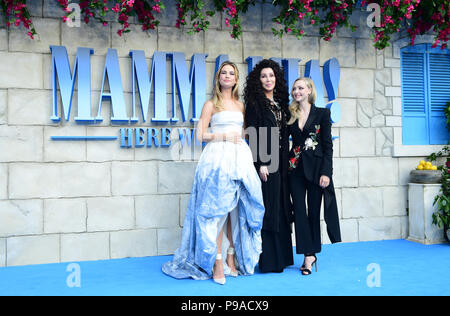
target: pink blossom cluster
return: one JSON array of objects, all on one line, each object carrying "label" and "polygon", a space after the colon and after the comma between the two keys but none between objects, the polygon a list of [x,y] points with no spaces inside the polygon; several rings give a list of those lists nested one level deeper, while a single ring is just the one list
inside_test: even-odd
[{"label": "pink blossom cluster", "polygon": [[[430,4],[420,0],[396,0],[392,1],[382,0],[374,0],[370,1],[363,1],[365,4],[370,3],[376,3],[380,5],[381,11],[383,18],[380,27],[374,29],[375,37],[374,36],[375,47],[384,48],[392,33],[398,32],[405,22],[408,26],[407,30],[412,44],[413,46],[417,35],[424,34],[431,29],[437,34],[432,47],[437,47],[440,43],[442,49],[447,48],[447,43],[450,39],[450,2],[447,0],[433,0],[432,7]],[[430,8],[434,8],[432,12],[429,12]]]},{"label": "pink blossom cluster", "polygon": [[144,1],[140,0],[136,2],[135,8],[138,18],[139,21],[143,24],[142,26],[142,30],[147,31],[145,30],[153,29],[157,26],[156,19],[153,13],[154,12],[159,14],[163,8],[161,5],[160,0],[154,0],[154,4],[151,6],[151,10],[145,6],[145,5]]},{"label": "pink blossom cluster", "polygon": [[[450,39],[450,0],[362,0],[362,7],[372,3],[378,3],[382,17],[380,25],[373,28],[374,47],[381,49],[387,47],[391,35],[397,32],[406,25],[409,36],[413,45],[417,36],[432,30],[436,35],[433,47],[440,45],[442,49],[447,48],[447,43]],[[281,14],[272,20],[285,27],[280,30],[273,29],[274,34],[292,33],[299,38],[305,34],[302,25],[306,22],[317,25],[324,40],[331,40],[338,26],[349,26],[353,28],[357,28],[348,22],[352,12],[356,5],[356,0],[288,0],[284,1],[272,1],[273,5],[282,7]],[[95,19],[107,26],[106,14],[110,7],[122,27],[116,32],[120,35],[130,31],[130,17],[136,16],[144,31],[155,28],[159,23],[155,15],[160,14],[165,7],[160,0],[78,0],[85,24]],[[231,38],[238,38],[242,34],[240,14],[246,12],[249,5],[254,4],[256,0],[214,0],[215,12],[223,12],[226,27],[231,27]],[[206,2],[202,0],[175,0],[178,13],[175,26],[179,28],[186,23],[186,14],[191,13],[192,32],[206,31],[209,23],[201,12]],[[28,35],[33,39],[36,33],[31,21],[27,8],[27,1],[33,0],[0,0],[0,6],[4,11],[7,27],[23,25],[28,31]],[[64,11],[63,22],[70,20],[72,12],[68,7],[70,0],[56,0]],[[319,16],[319,10],[323,13]]]},{"label": "pink blossom cluster", "polygon": [[123,0],[120,6],[117,3],[114,9],[113,7],[113,11],[119,14],[118,21],[123,27],[116,32],[120,36],[125,32],[129,32],[129,25],[128,21],[130,16],[135,15],[138,17],[138,21],[142,24],[142,30],[146,31],[150,29],[155,29],[159,22],[157,22],[154,13],[161,13],[162,6],[161,5],[160,0],[154,0],[152,4],[148,3],[152,1],[136,0]]},{"label": "pink blossom cluster", "polygon": [[343,0],[339,1],[333,0],[329,0],[326,5],[316,3],[312,0],[289,0],[287,8],[282,12],[282,16],[278,18],[277,23],[286,25],[285,32],[289,33],[292,32],[299,37],[303,36],[305,34],[304,30],[297,28],[298,20],[302,21],[307,20],[313,25],[320,21],[318,14],[320,9],[329,10],[329,11],[324,21],[321,21],[323,25],[321,29],[322,36],[324,40],[330,40],[335,32],[337,27],[345,23],[349,15],[349,11],[352,7],[354,1],[350,0]]},{"label": "pink blossom cluster", "polygon": [[180,25],[185,25],[186,23],[184,19],[184,11],[181,7],[180,3],[178,3],[176,4],[178,15],[178,17],[176,21],[176,27],[179,28],[182,26]]},{"label": "pink blossom cluster", "polygon": [[3,0],[4,4],[3,5],[5,9],[6,22],[6,26],[9,27],[13,25],[17,27],[22,24],[28,30],[27,35],[33,40],[36,32],[30,18],[28,11],[26,7],[26,1],[22,0]]},{"label": "pink blossom cluster", "polygon": [[[84,16],[83,21],[88,24],[91,18],[97,18],[96,10],[106,13],[108,10],[107,4],[108,0],[95,0],[91,1],[87,0],[80,0],[79,5],[82,12]],[[62,18],[64,23],[71,19],[70,18],[71,11],[68,7],[68,0],[57,0],[60,6],[63,10],[65,14]],[[105,25],[107,25],[107,22],[100,18],[100,21]],[[93,12],[92,8],[96,8]]]},{"label": "pink blossom cluster", "polygon": [[[161,10],[165,7],[161,4],[161,0],[155,0],[151,1],[145,0],[80,0],[80,8],[84,16],[85,23],[89,23],[91,16],[101,21],[104,25],[108,25],[108,22],[103,18],[108,10],[109,11],[107,4],[112,1],[116,4],[110,10],[118,15],[117,20],[121,25],[121,28],[116,32],[120,36],[129,31],[129,18],[132,16],[137,16],[138,20],[142,25],[142,30],[155,29],[159,22],[155,18],[154,13],[161,13]],[[71,12],[68,8],[68,0],[57,0],[65,13],[63,17],[64,22],[68,20]]]},{"label": "pink blossom cluster", "polygon": [[120,36],[129,29],[129,24],[128,22],[129,18],[129,14],[133,9],[134,4],[135,0],[122,0],[121,3],[116,3],[116,4],[112,9],[112,11],[119,14],[118,21],[122,26],[123,27],[116,32]]},{"label": "pink blossom cluster", "polygon": [[237,12],[236,2],[232,0],[226,0],[226,5],[224,9],[225,11],[225,8],[229,10],[227,12],[231,17],[235,17],[235,16]]},{"label": "pink blossom cluster", "polygon": [[229,0],[225,0],[225,6],[221,9],[225,12],[232,18],[226,17],[225,20],[225,24],[228,29],[232,24],[233,29],[230,35],[232,39],[233,38],[237,38],[240,31],[237,23],[238,15],[238,8],[236,2],[237,1]]}]

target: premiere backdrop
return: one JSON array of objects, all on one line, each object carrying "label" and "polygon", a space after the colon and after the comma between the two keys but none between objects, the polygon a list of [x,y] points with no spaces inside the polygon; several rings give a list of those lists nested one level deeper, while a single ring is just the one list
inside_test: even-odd
[{"label": "premiere backdrop", "polygon": [[[174,27],[177,12],[174,5],[167,5],[161,26],[147,35],[136,25],[131,26],[132,32],[121,37],[116,34],[117,24],[103,26],[98,22],[71,28],[62,23],[56,1],[36,0],[31,6],[33,21],[39,36],[31,41],[23,30],[12,28],[9,33],[4,28],[4,17],[0,15],[0,266],[6,266],[171,254],[178,247],[198,154],[179,142],[177,133],[171,133],[172,145],[168,147],[121,147],[120,128],[162,128],[195,127],[190,121],[155,125],[149,121],[126,125],[111,125],[111,107],[109,102],[103,102],[101,111],[104,121],[100,124],[77,124],[73,119],[76,114],[77,90],[76,85],[70,121],[52,122],[52,64],[51,45],[66,47],[72,71],[78,46],[93,48],[95,53],[91,56],[92,114],[97,114],[106,54],[109,47],[117,50],[128,113],[131,117],[132,82],[130,50],[144,50],[149,68],[154,51],[184,52],[188,68],[194,53],[208,53],[206,68],[208,98],[211,92],[216,59],[221,54],[228,54],[230,60],[238,64],[241,74],[240,85],[242,93],[248,66],[245,59],[249,56],[300,58],[299,73],[303,76],[306,62],[317,59],[321,65],[334,56],[339,61],[341,72],[337,100],[341,108],[341,119],[333,125],[334,147],[334,179],[344,242],[350,242],[406,238],[408,234],[407,197],[409,173],[425,155],[437,150],[440,146],[402,146],[402,114],[400,49],[408,44],[406,37],[397,36],[384,51],[375,51],[366,22],[367,12],[355,14],[355,22],[361,27],[355,32],[342,28],[330,42],[320,41],[318,31],[312,28],[303,40],[287,36],[280,40],[273,37],[271,28],[275,27],[267,16],[273,6],[261,3],[251,8],[244,18],[244,32],[241,40],[232,40],[220,15],[214,20],[207,33],[191,36]],[[114,141],[55,141],[49,137],[66,135],[97,136],[112,135],[120,137]],[[172,98],[169,60],[167,64],[168,107],[170,112]],[[423,36],[415,43],[431,43],[431,37]],[[324,243],[328,242],[326,230],[322,229]]]}]

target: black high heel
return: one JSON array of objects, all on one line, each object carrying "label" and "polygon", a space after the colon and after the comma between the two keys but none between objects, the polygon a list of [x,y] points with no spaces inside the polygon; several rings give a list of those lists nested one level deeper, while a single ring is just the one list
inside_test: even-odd
[{"label": "black high heel", "polygon": [[311,270],[307,269],[304,263],[300,269],[302,275],[311,275],[312,273],[312,267],[315,266],[315,270],[317,273],[317,257],[314,255],[310,255],[313,256],[314,256],[315,260],[311,263]]}]

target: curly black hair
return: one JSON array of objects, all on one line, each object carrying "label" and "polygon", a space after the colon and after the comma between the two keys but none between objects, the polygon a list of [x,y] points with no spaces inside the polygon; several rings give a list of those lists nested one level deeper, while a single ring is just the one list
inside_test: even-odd
[{"label": "curly black hair", "polygon": [[246,107],[250,106],[255,108],[258,118],[261,118],[263,112],[263,107],[268,105],[270,101],[266,98],[260,79],[260,75],[263,68],[271,68],[274,72],[276,80],[276,83],[273,95],[274,95],[274,99],[281,107],[286,114],[289,114],[288,106],[289,104],[289,94],[287,84],[284,75],[284,71],[277,62],[273,61],[274,60],[262,59],[248,75],[246,79],[246,84],[244,90],[244,100]]}]

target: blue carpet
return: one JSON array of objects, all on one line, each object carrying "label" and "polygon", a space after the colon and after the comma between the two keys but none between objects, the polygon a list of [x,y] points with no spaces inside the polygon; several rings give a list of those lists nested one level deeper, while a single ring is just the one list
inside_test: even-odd
[{"label": "blue carpet", "polygon": [[[427,246],[404,240],[346,243],[331,245],[324,245],[322,253],[318,255],[318,272],[308,276],[302,276],[298,270],[303,260],[303,256],[295,254],[295,265],[288,268],[281,274],[272,273],[266,274],[256,273],[252,276],[234,278],[228,277],[226,285],[220,286],[211,281],[177,280],[163,274],[160,268],[163,263],[169,260],[171,256],[132,258],[85,262],[79,262],[81,287],[68,287],[66,281],[71,272],[66,271],[69,263],[50,264],[0,268],[0,295],[75,295],[133,295],[194,296],[260,296],[345,295],[450,295],[450,245],[446,244]],[[379,270],[367,269],[374,263]]]}]

